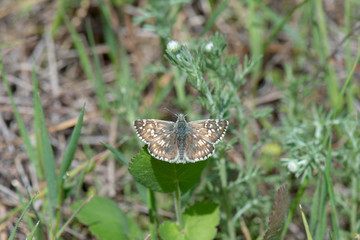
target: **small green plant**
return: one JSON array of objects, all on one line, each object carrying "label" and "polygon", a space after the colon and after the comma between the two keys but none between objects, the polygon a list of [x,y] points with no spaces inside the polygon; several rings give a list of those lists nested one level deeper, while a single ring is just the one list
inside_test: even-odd
[{"label": "small green plant", "polygon": [[[165,192],[174,194],[174,202],[177,224],[166,221],[160,224],[158,231],[161,239],[172,239],[177,233],[181,232],[179,239],[211,239],[215,238],[215,233],[208,235],[202,235],[202,225],[196,226],[196,220],[187,215],[188,210],[183,211],[181,207],[181,193],[189,196],[188,191],[193,192],[193,188],[199,180],[202,172],[206,166],[216,173],[207,173],[216,176],[221,182],[208,182],[209,187],[213,188],[220,183],[220,191],[213,189],[211,199],[216,200],[212,204],[214,212],[208,212],[202,217],[212,221],[213,225],[207,225],[210,229],[216,227],[220,220],[218,213],[219,209],[225,209],[224,222],[230,238],[235,240],[236,232],[234,223],[246,210],[241,206],[233,206],[230,200],[233,196],[232,190],[259,177],[259,168],[251,168],[250,162],[248,171],[242,171],[234,181],[228,181],[228,175],[231,171],[232,166],[226,163],[224,152],[225,148],[220,145],[218,153],[208,161],[203,161],[192,164],[173,164],[157,160],[148,154],[145,148],[133,158],[129,166],[129,170],[135,180],[155,192]],[[238,115],[237,122],[231,128],[237,123],[244,129],[250,119],[264,118],[271,113],[271,109],[264,109],[253,112],[250,116],[246,116],[243,104],[237,94],[238,89],[246,83],[245,76],[250,73],[254,63],[245,58],[243,66],[239,66],[239,61],[234,57],[223,57],[226,45],[224,36],[216,34],[207,41],[202,40],[194,45],[195,49],[191,49],[174,40],[168,41],[165,56],[169,62],[186,74],[188,83],[199,92],[198,101],[210,114],[214,118],[230,117],[229,110],[234,107]],[[186,209],[192,209],[194,217],[200,218],[196,213],[201,211],[202,205],[211,204],[206,201],[200,201]],[[252,157],[259,145],[255,145],[253,148],[249,148],[248,159]],[[156,220],[150,220],[154,224],[152,236],[156,235]],[[155,211],[154,203],[149,204],[151,213]],[[194,230],[190,231],[187,227],[191,221]],[[255,203],[251,207],[259,206],[259,202]],[[237,214],[231,215],[237,207]],[[246,143],[242,136],[242,141]]]},{"label": "small green plant", "polygon": [[[201,161],[196,163],[184,164],[177,164],[161,161],[154,158],[147,152],[145,147],[140,153],[133,158],[129,166],[129,172],[133,175],[134,179],[154,192],[172,193],[174,196],[174,203],[177,222],[177,226],[167,220],[159,225],[159,234],[163,240],[174,239],[174,235],[178,237],[175,239],[213,239],[216,233],[215,228],[219,222],[219,210],[217,204],[207,201],[203,201],[191,206],[183,213],[181,206],[181,194],[187,192],[193,188],[198,182],[202,172],[206,165],[207,161]],[[202,230],[206,227],[207,231]]]}]

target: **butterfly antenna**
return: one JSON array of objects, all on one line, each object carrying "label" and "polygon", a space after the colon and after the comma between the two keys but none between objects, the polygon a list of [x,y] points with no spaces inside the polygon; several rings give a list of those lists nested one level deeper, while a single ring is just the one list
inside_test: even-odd
[{"label": "butterfly antenna", "polygon": [[177,116],[179,115],[173,112],[167,108],[165,107],[163,107],[161,108],[176,116]]},{"label": "butterfly antenna", "polygon": [[191,113],[189,112],[185,114],[184,117],[187,117],[188,113],[189,114]]}]

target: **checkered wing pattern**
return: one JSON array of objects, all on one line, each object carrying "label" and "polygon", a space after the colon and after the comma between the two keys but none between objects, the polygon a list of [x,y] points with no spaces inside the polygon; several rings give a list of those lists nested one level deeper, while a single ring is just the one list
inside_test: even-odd
[{"label": "checkered wing pattern", "polygon": [[134,125],[137,134],[140,139],[147,144],[148,144],[154,141],[161,136],[167,132],[172,131],[174,128],[175,123],[170,121],[165,121],[153,119],[142,119],[140,120],[135,120],[133,125]]},{"label": "checkered wing pattern", "polygon": [[226,120],[206,119],[208,120],[193,121],[188,123],[193,132],[197,133],[199,135],[205,140],[210,143],[215,144],[219,142],[224,136],[228,126],[228,121]]},{"label": "checkered wing pattern", "polygon": [[195,162],[207,159],[208,158],[214,154],[215,147],[214,144],[210,143],[197,133],[195,132],[191,132],[191,133],[187,135],[185,150],[185,161],[190,162]]},{"label": "checkered wing pattern", "polygon": [[178,146],[177,141],[177,135],[173,133],[169,132],[170,133],[165,133],[163,134],[154,141],[149,144],[148,147],[148,152],[154,157],[161,160],[169,162],[175,162],[178,160],[179,156]]},{"label": "checkered wing pattern", "polygon": [[163,161],[179,163],[195,162],[207,159],[214,154],[215,146],[224,136],[229,122],[225,120],[216,120],[212,119],[196,121],[187,123],[183,114],[179,114],[176,122],[165,121],[153,119],[134,120],[134,127],[139,138],[148,145],[148,152],[154,157]]}]

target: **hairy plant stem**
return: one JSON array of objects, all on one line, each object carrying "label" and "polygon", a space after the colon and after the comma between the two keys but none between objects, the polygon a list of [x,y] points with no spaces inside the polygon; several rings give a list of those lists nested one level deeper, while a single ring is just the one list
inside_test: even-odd
[{"label": "hairy plant stem", "polygon": [[182,220],[181,203],[181,193],[179,185],[179,183],[177,183],[177,187],[174,193],[174,200],[175,210],[177,221],[178,227],[179,225],[181,229],[183,225]]},{"label": "hairy plant stem", "polygon": [[227,186],[227,179],[226,162],[224,158],[221,158],[219,165],[219,171],[222,189],[223,195],[222,193],[223,202],[222,200],[225,210],[227,227],[229,236],[229,239],[234,240],[236,239],[235,229],[233,223],[231,213],[231,205],[229,201],[230,198]]},{"label": "hairy plant stem", "polygon": [[150,225],[151,239],[155,239],[154,240],[158,239],[157,236],[157,231],[158,225],[157,227],[158,221],[157,223],[156,209],[156,205],[155,194],[152,190],[148,189],[147,190],[147,201],[149,212]]}]

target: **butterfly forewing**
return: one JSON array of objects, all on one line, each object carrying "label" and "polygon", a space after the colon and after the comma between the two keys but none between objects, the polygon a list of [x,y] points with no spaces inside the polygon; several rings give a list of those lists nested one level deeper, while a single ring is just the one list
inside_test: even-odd
[{"label": "butterfly forewing", "polygon": [[204,160],[208,158],[212,155],[213,155],[215,149],[214,144],[210,143],[204,139],[200,135],[195,132],[191,132],[191,133],[187,135],[186,143],[185,148],[185,160],[188,162],[194,162]]},{"label": "butterfly forewing", "polygon": [[209,142],[215,144],[219,142],[224,136],[227,128],[228,126],[228,122],[227,120],[223,120],[207,119],[208,120],[193,121],[188,123],[190,128],[204,139]]},{"label": "butterfly forewing", "polygon": [[174,134],[170,132],[171,133],[167,133],[163,134],[154,141],[149,144],[148,148],[148,152],[154,157],[158,159],[170,162],[174,162],[177,161],[179,155],[178,152],[177,138],[176,134]]},{"label": "butterfly forewing", "polygon": [[143,119],[141,120],[135,120],[134,122],[134,126],[138,136],[142,141],[148,144],[152,142],[156,139],[158,138],[165,133],[170,131],[171,132],[174,127],[174,122],[166,121],[151,119]]}]

